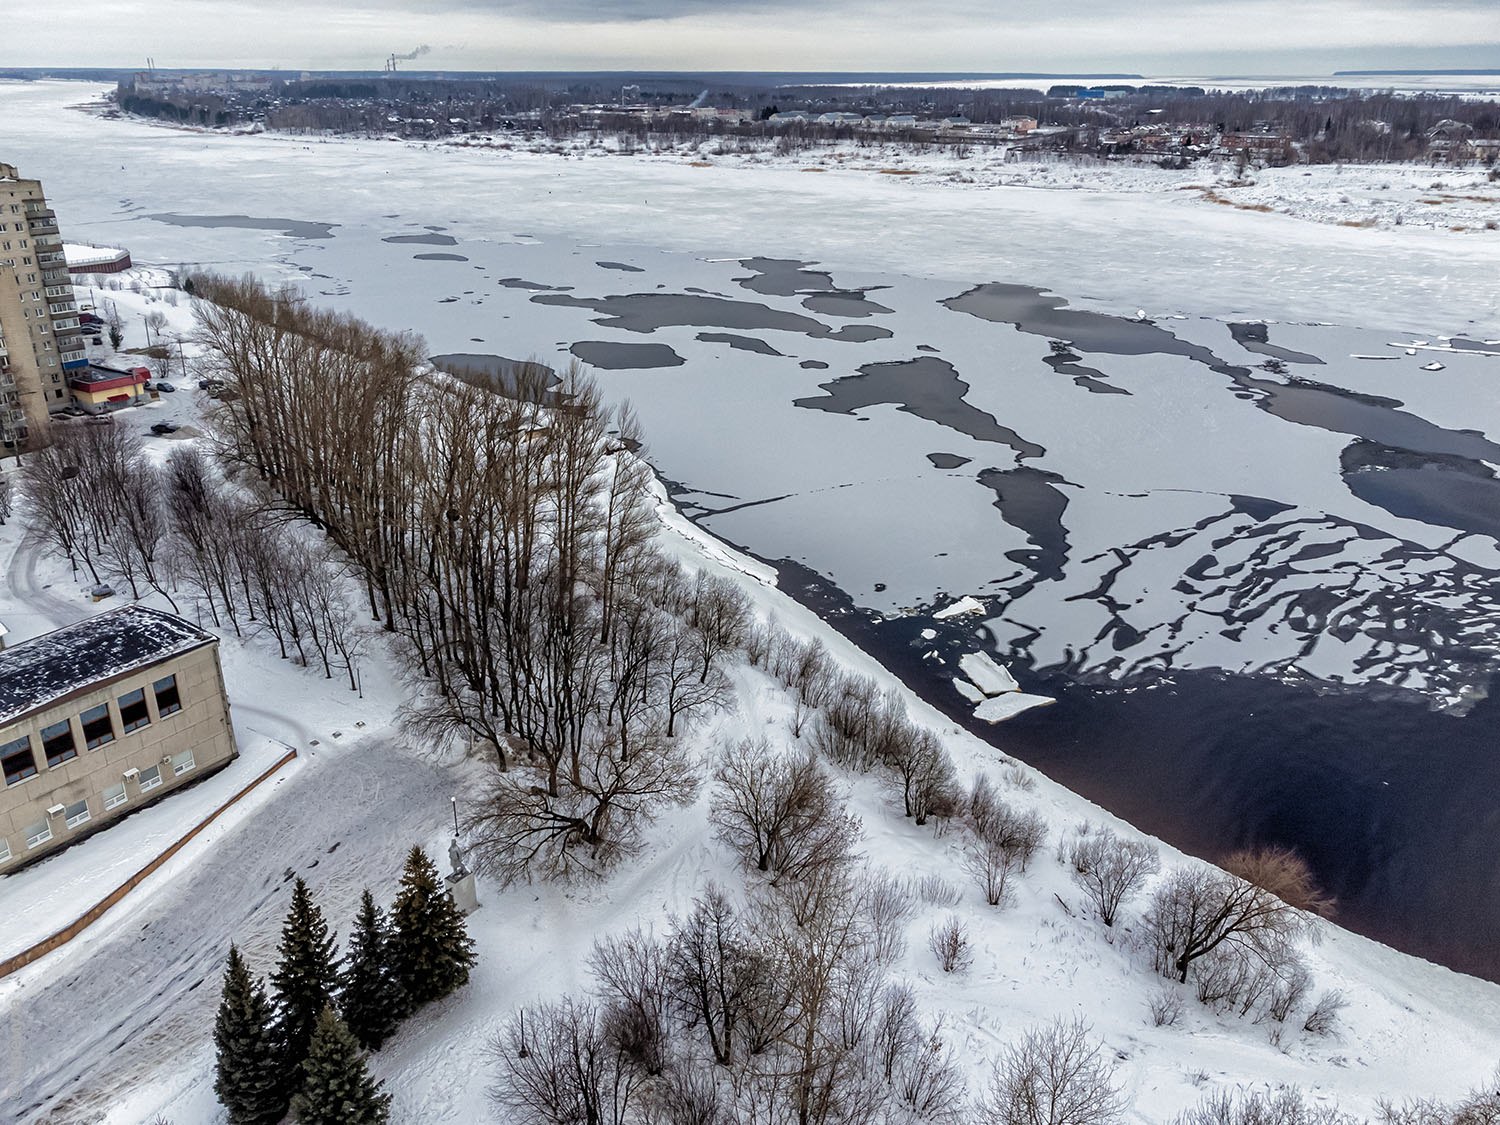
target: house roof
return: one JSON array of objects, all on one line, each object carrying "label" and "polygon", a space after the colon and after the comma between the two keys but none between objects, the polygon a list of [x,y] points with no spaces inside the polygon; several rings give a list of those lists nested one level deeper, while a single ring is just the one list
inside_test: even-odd
[{"label": "house roof", "polygon": [[0,652],[0,724],[8,723],[81,690],[200,647],[217,643],[217,638],[187,620],[165,612],[132,604],[57,630]]}]

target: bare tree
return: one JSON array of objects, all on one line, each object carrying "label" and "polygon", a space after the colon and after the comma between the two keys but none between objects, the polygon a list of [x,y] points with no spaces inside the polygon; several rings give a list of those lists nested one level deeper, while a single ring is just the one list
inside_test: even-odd
[{"label": "bare tree", "polygon": [[1114,1080],[1115,1064],[1091,1036],[1090,1026],[1081,1020],[1059,1021],[1034,1029],[1006,1049],[994,1065],[985,1096],[977,1107],[976,1120],[985,1125],[1110,1125],[1122,1119],[1127,1105]]},{"label": "bare tree", "polygon": [[1333,915],[1334,901],[1318,885],[1305,861],[1290,849],[1275,846],[1234,852],[1221,864],[1226,871],[1269,892],[1296,909],[1327,917]]},{"label": "bare tree", "polygon": [[964,847],[963,858],[964,867],[979,886],[989,906],[999,906],[1005,902],[1011,878],[1021,868],[1018,853],[999,839],[979,834],[971,834]]},{"label": "bare tree", "polygon": [[589,872],[601,873],[639,848],[641,832],[669,805],[689,804],[697,794],[699,779],[686,752],[673,741],[647,740],[625,759],[611,740],[591,740],[583,747],[576,776],[565,775],[557,795],[549,794],[542,772],[532,768],[495,772],[469,820],[477,869],[507,884],[537,875],[563,877]]},{"label": "bare tree", "polygon": [[543,1005],[518,1014],[489,1042],[489,1054],[499,1068],[499,1076],[489,1095],[506,1120],[521,1125],[626,1125],[635,1120],[634,1111],[641,1092],[642,1078],[606,1032],[600,1010],[592,1004],[565,999],[558,1004]]},{"label": "bare tree", "polygon": [[746,740],[729,750],[714,775],[717,783],[709,814],[718,838],[733,849],[748,868],[770,875],[773,881],[805,879],[823,868],[841,868],[849,862],[860,831],[858,819],[845,812],[831,779],[810,756],[775,752],[763,741],[757,744]]},{"label": "bare tree", "polygon": [[[1359,1119],[1341,1112],[1336,1105],[1320,1105],[1310,1102],[1298,1087],[1289,1087],[1273,1092],[1264,1092],[1256,1090],[1219,1091],[1205,1097],[1199,1104],[1174,1118],[1171,1125],[1362,1125]],[[1430,1125],[1425,1118],[1409,1121],[1388,1120],[1387,1125]]]},{"label": "bare tree", "polygon": [[604,1024],[613,1042],[636,1069],[647,1075],[661,1075],[668,1064],[669,1020],[674,999],[667,946],[636,928],[616,937],[597,940],[589,962],[604,998]]},{"label": "bare tree", "polygon": [[1020,869],[1024,871],[1037,850],[1045,844],[1046,824],[1039,814],[1032,812],[1019,812],[999,797],[989,776],[981,773],[976,779],[969,794],[965,810],[971,832],[977,837],[1013,855]]},{"label": "bare tree", "polygon": [[689,1026],[701,1028],[716,1063],[728,1067],[738,1055],[736,1046],[756,994],[768,984],[762,972],[766,961],[736,909],[722,889],[711,883],[696,900],[689,916],[675,923],[670,941],[669,964],[675,994]]},{"label": "bare tree", "polygon": [[929,933],[929,947],[936,956],[940,966],[945,973],[963,973],[972,965],[973,955],[966,926],[957,915],[949,915],[946,919],[934,926]]},{"label": "bare tree", "polygon": [[881,759],[891,777],[891,788],[900,794],[904,815],[925,826],[930,816],[951,816],[959,804],[959,791],[952,762],[936,735],[907,723],[905,729],[895,733],[884,749]]},{"label": "bare tree", "polygon": [[1121,904],[1140,890],[1143,883],[1161,868],[1156,848],[1147,841],[1123,839],[1107,828],[1075,837],[1070,844],[1068,858],[1074,880],[1085,892],[1106,926],[1113,927]]},{"label": "bare tree", "polygon": [[13,506],[13,494],[11,476],[7,473],[0,471],[0,526],[4,526],[12,514]]},{"label": "bare tree", "polygon": [[1159,970],[1185,982],[1192,964],[1227,943],[1260,960],[1271,956],[1279,940],[1306,932],[1310,917],[1263,889],[1216,868],[1195,865],[1177,868],[1163,879],[1143,920],[1143,929]]},{"label": "bare tree", "polygon": [[692,628],[699,664],[699,683],[706,683],[713,666],[726,655],[739,649],[744,643],[750,624],[750,603],[746,594],[732,581],[699,571],[695,579],[688,607],[687,619]]}]

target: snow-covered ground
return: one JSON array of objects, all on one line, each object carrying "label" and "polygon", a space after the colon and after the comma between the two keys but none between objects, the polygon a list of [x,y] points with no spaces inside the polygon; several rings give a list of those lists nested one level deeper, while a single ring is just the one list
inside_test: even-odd
[{"label": "snow-covered ground", "polygon": [[[591,321],[600,311],[532,301],[504,280],[565,287],[574,300],[692,287],[801,317],[804,295],[746,294],[746,256],[820,257],[844,288],[886,285],[868,297],[896,311],[850,321],[892,325],[892,340],[850,344],[807,329],[738,329],[777,344],[780,357],[697,339],[697,325],[672,325],[650,334],[694,359],[682,368],[601,372],[608,393],[636,398],[662,467],[697,465],[697,501],[716,506],[796,494],[705,521],[768,557],[826,554],[828,572],[860,596],[984,592],[998,556],[1028,547],[1027,533],[998,520],[976,470],[1018,465],[1013,449],[877,401],[848,415],[786,405],[863,364],[907,360],[934,345],[969,382],[969,404],[1047,450],[1067,488],[1078,559],[1110,572],[1122,544],[1140,558],[1113,595],[1148,621],[1172,618],[1168,595],[1203,521],[1244,515],[1226,500],[1264,472],[1294,500],[1275,565],[1329,549],[1380,551],[1329,513],[1447,553],[1420,575],[1423,591],[1461,608],[1476,584],[1457,564],[1500,570],[1492,545],[1384,514],[1337,483],[1346,432],[1290,423],[1253,404],[1271,398],[1184,354],[1085,355],[1129,395],[1098,393],[1043,365],[1047,338],[958,314],[937,304],[987,279],[1058,285],[1073,304],[1131,316],[1140,304],[1182,340],[1245,366],[1266,358],[1233,341],[1223,319],[1273,319],[1271,341],[1325,360],[1296,370],[1348,392],[1396,399],[1455,442],[1497,437],[1492,359],[1444,353],[1445,371],[1426,373],[1402,345],[1445,333],[1500,338],[1492,239],[1439,230],[1342,228],[1204,203],[1185,192],[971,190],[971,185],[869,172],[695,168],[683,162],[485,152],[180,133],[69,113],[84,86],[0,86],[10,158],[44,180],[70,236],[127,244],[139,261],[193,261],[302,278],[320,299],[426,332],[435,351],[557,355],[578,339],[639,342],[641,334]],[[0,1069],[0,1102],[20,1120],[217,1123],[208,1037],[224,945],[238,939],[260,971],[268,967],[292,872],[305,875],[342,930],[365,883],[387,898],[412,840],[441,851],[450,802],[469,768],[411,747],[390,722],[404,693],[378,652],[370,658],[363,699],[281,660],[264,641],[225,641],[226,677],[242,729],[312,750],[293,772],[72,945],[0,984],[8,1044]],[[1161,1122],[1213,1089],[1292,1081],[1363,1113],[1381,1096],[1459,1095],[1500,1059],[1500,990],[1332,928],[1309,954],[1317,990],[1343,988],[1351,1003],[1333,1040],[1292,1033],[1273,1047],[1265,1027],[1189,1007],[1176,1027],[1151,1027],[1146,1000],[1160,985],[1141,952],[1080,915],[1077,892],[1047,848],[1006,909],[992,911],[967,884],[961,908],[980,947],[973,971],[957,981],[940,973],[924,945],[928,918],[913,920],[902,973],[917,983],[927,1011],[942,1013],[976,1084],[994,1050],[1039,1019],[1081,1012],[1119,1058],[1138,1124]],[[586,985],[585,957],[593,937],[681,912],[707,877],[731,878],[729,858],[708,836],[703,802],[661,823],[641,859],[603,885],[480,890],[480,967],[468,989],[409,1023],[373,1064],[397,1096],[396,1121],[493,1121],[479,1046],[513,1008]],[[1003,764],[997,750],[957,729],[769,582],[772,573],[662,505],[666,539],[683,559],[743,581],[760,609],[903,696],[916,719],[938,731],[965,774]],[[24,552],[20,526],[4,528],[0,616],[20,639],[90,610],[63,569]],[[867,779],[846,779],[870,860],[905,874],[955,874],[957,844],[896,816]],[[0,912],[30,919],[48,910],[41,874],[131,864],[147,830],[125,825],[39,867],[37,877],[0,881]],[[736,709],[692,734],[703,751],[751,733],[785,739],[790,704],[777,686],[741,667]],[[1084,819],[1132,829],[1022,766],[1005,795],[1045,816],[1054,836]],[[275,217],[338,224],[325,239],[236,226],[182,226],[150,215]],[[117,301],[141,347],[140,313],[159,309],[179,332],[187,308],[108,286],[80,299]],[[119,414],[116,424],[194,423],[195,390]],[[1079,614],[1074,636],[1093,636],[1097,609],[1066,596],[1099,580],[1084,567],[1046,610]],[[113,179],[70,171],[70,139],[122,162]],[[904,534],[873,541],[870,514],[900,511]],[[1215,645],[1213,604],[1178,630]],[[973,544],[936,580],[938,540]],[[966,474],[926,461],[933,450],[974,461]],[[383,242],[423,233],[453,238],[452,247]],[[190,815],[190,793],[162,804],[162,818]],[[469,260],[412,260],[429,250]]]},{"label": "snow-covered ground", "polygon": [[[939,1015],[974,1087],[998,1048],[1038,1021],[1081,1014],[1103,1039],[1133,1105],[1130,1122],[1159,1123],[1214,1090],[1300,1084],[1315,1098],[1368,1114],[1379,1096],[1458,1095],[1486,1074],[1500,1050],[1500,987],[1465,978],[1320,923],[1322,942],[1308,950],[1317,990],[1340,987],[1351,1001],[1333,1038],[1291,1030],[1274,1046],[1264,1025],[1210,1013],[1190,1002],[1174,1027],[1153,1027],[1147,1000],[1162,985],[1130,938],[1138,903],[1114,933],[1087,918],[1063,866],[1045,849],[1007,907],[993,910],[956,872],[957,835],[936,836],[901,817],[869,780],[850,776],[844,783],[864,826],[863,850],[872,862],[908,876],[942,874],[965,888],[958,911],[975,937],[976,964],[960,978],[942,974],[924,944],[929,917],[913,919],[898,974],[916,984],[924,1012]],[[20,1120],[97,1121],[141,1125],[160,1113],[180,1125],[223,1121],[212,1092],[212,1047],[207,1038],[223,947],[233,937],[262,971],[268,965],[292,872],[305,876],[341,930],[363,884],[389,896],[403,844],[414,839],[440,850],[448,795],[473,766],[438,763],[376,724],[358,745],[340,745],[317,757],[205,846],[141,892],[123,925],[34,965],[0,989],[0,1007],[14,1031],[1,1089]],[[640,924],[660,930],[708,879],[736,880],[733,863],[707,830],[706,799],[653,829],[647,853],[602,884],[500,888],[480,882],[481,909],[470,920],[481,961],[467,989],[409,1022],[372,1064],[395,1096],[394,1120],[421,1124],[499,1120],[485,1098],[493,1075],[479,1048],[515,1008],[588,987],[586,960],[593,938]],[[801,636],[820,638],[845,665],[902,691],[878,665],[770,585],[764,569],[716,543],[706,554],[703,533],[662,502],[664,544],[683,560],[743,582],[758,608]],[[740,666],[735,708],[691,734],[703,752],[752,734],[788,739],[791,704],[781,687]],[[310,727],[328,724],[324,704],[303,694],[310,677],[252,644],[229,681],[287,701],[278,710]],[[1044,815],[1054,836],[1085,819],[1133,830],[1021,766],[1005,773],[1008,800]],[[908,693],[903,695],[915,718],[937,730],[965,774],[1006,764],[993,748],[958,731]],[[1190,862],[1167,849],[1168,862]]]}]

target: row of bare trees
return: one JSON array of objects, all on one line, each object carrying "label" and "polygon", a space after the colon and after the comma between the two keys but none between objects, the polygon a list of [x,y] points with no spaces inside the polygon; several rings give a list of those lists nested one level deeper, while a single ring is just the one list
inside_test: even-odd
[{"label": "row of bare trees", "polygon": [[415,337],[382,332],[348,315],[311,308],[293,289],[269,289],[255,279],[193,278],[206,363],[227,389],[214,421],[224,463],[277,495],[283,509],[321,527],[363,584],[371,615],[391,631],[422,694],[408,712],[412,728],[433,743],[460,742],[487,753],[496,768],[475,805],[471,824],[479,869],[507,880],[604,869],[632,850],[642,826],[666,806],[692,800],[698,775],[676,738],[683,720],[723,705],[729,695],[723,660],[741,645],[749,623],[748,601],[733,583],[704,575],[691,578],[657,549],[650,472],[637,455],[641,436],[630,409],[606,410],[597,389],[576,365],[559,376],[539,365],[519,364],[499,372],[433,373]]},{"label": "row of bare trees", "polygon": [[364,634],[342,593],[342,567],[325,547],[298,535],[252,494],[226,484],[196,446],[177,445],[163,462],[152,458],[140,436],[120,425],[58,426],[51,443],[28,456],[20,474],[31,526],[48,547],[95,582],[128,587],[134,599],[154,591],[178,612],[188,607],[220,627],[264,629],[276,638],[282,658],[321,668],[326,678],[341,671],[356,688]]},{"label": "row of bare trees", "polygon": [[1083,1023],[1063,1022],[1027,1031],[996,1058],[983,1092],[972,1098],[944,1022],[922,1017],[912,985],[892,978],[889,967],[905,950],[898,931],[913,907],[908,888],[851,863],[827,881],[811,910],[780,887],[766,887],[742,902],[715,885],[703,891],[686,917],[672,918],[663,937],[637,929],[596,943],[591,959],[595,993],[519,1011],[488,1046],[499,1073],[491,1095],[504,1119],[528,1125],[669,1123],[673,1125],[845,1125],[867,1122],[1005,1125],[1112,1125],[1126,1108],[1114,1078],[1114,1064]]}]

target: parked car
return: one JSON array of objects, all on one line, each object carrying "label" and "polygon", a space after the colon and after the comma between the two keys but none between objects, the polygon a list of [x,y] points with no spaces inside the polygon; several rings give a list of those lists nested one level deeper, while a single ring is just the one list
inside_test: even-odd
[{"label": "parked car", "polygon": [[217,390],[223,387],[223,381],[212,378],[199,379],[198,386],[199,390],[212,391]]},{"label": "parked car", "polygon": [[154,434],[160,436],[173,433],[180,428],[178,424],[167,421],[162,421],[152,425],[149,430]]},{"label": "parked car", "polygon": [[98,425],[110,425],[114,423],[114,419],[112,414],[90,414],[85,420],[86,423]]},{"label": "parked car", "polygon": [[86,416],[88,412],[82,408],[76,405],[70,405],[62,409],[61,413],[73,417],[81,417]]},{"label": "parked car", "polygon": [[166,381],[157,381],[154,385],[156,390],[163,392],[170,393],[176,390],[175,386],[171,383]]}]

